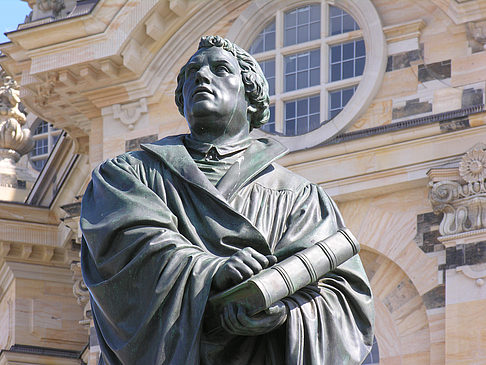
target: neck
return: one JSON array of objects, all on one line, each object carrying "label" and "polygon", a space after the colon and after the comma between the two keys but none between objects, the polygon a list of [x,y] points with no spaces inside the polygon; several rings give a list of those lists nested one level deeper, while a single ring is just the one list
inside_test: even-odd
[{"label": "neck", "polygon": [[226,130],[218,132],[216,131],[211,131],[207,129],[202,128],[201,130],[191,129],[191,136],[196,140],[201,142],[208,143],[216,145],[221,145],[232,144],[245,139],[249,137],[249,132],[248,128],[241,129],[236,133],[232,133]]}]

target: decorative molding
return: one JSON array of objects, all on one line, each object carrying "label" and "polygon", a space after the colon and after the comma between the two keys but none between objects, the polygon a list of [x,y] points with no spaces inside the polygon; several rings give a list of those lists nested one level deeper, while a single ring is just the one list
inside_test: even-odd
[{"label": "decorative molding", "polygon": [[148,111],[146,98],[142,98],[137,101],[129,103],[123,105],[119,104],[114,104],[112,108],[113,112],[113,116],[115,120],[119,120],[120,122],[128,127],[128,129],[133,130],[135,125],[139,120],[142,114],[147,113]]}]

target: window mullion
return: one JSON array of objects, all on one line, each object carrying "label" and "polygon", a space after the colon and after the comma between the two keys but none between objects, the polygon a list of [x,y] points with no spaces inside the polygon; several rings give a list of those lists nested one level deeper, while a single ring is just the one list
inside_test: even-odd
[{"label": "window mullion", "polygon": [[275,128],[276,132],[283,133],[284,116],[283,103],[281,96],[283,92],[284,69],[283,64],[283,57],[281,51],[283,44],[283,34],[284,32],[283,15],[282,11],[277,11],[276,16],[276,38],[275,61],[275,75],[276,73],[275,87],[276,100],[275,107]]},{"label": "window mullion", "polygon": [[326,86],[328,82],[330,69],[329,58],[329,48],[327,42],[327,38],[329,26],[329,9],[327,1],[323,1],[321,5],[321,68],[320,73],[321,77],[320,106],[320,118],[321,122],[322,122],[328,119],[328,95],[327,91]]}]

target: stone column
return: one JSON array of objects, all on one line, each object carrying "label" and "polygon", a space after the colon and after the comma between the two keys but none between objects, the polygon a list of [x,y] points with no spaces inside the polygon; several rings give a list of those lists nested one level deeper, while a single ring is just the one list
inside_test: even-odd
[{"label": "stone column", "polygon": [[443,214],[439,229],[440,234],[438,238],[446,248],[446,261],[444,265],[445,276],[446,312],[445,334],[446,340],[446,364],[477,364],[486,362],[486,349],[484,341],[484,328],[486,328],[486,318],[484,311],[486,304],[486,244],[486,144],[477,144],[463,155],[458,163],[429,170],[430,188],[429,197],[435,212]]}]

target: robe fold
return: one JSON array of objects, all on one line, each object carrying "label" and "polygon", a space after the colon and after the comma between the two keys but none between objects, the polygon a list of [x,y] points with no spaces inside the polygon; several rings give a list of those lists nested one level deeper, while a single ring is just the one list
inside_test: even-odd
[{"label": "robe fold", "polygon": [[208,335],[203,327],[205,307],[211,292],[212,279],[220,265],[238,250],[249,246],[265,255],[274,254],[281,260],[335,233],[344,223],[331,199],[316,185],[274,163],[287,149],[272,139],[256,139],[244,153],[244,158],[233,165],[215,187],[197,167],[184,146],[182,136],[172,136],[151,144],[142,145],[143,151],[130,152],[107,161],[94,170],[91,181],[83,197],[80,225],[83,233],[81,260],[84,281],[89,288],[94,322],[102,354],[100,364],[187,365],[335,365],[358,364],[365,358],[372,344],[374,314],[371,291],[359,257],[355,256],[316,282],[283,300],[289,311],[286,323],[272,332],[260,336]]}]

